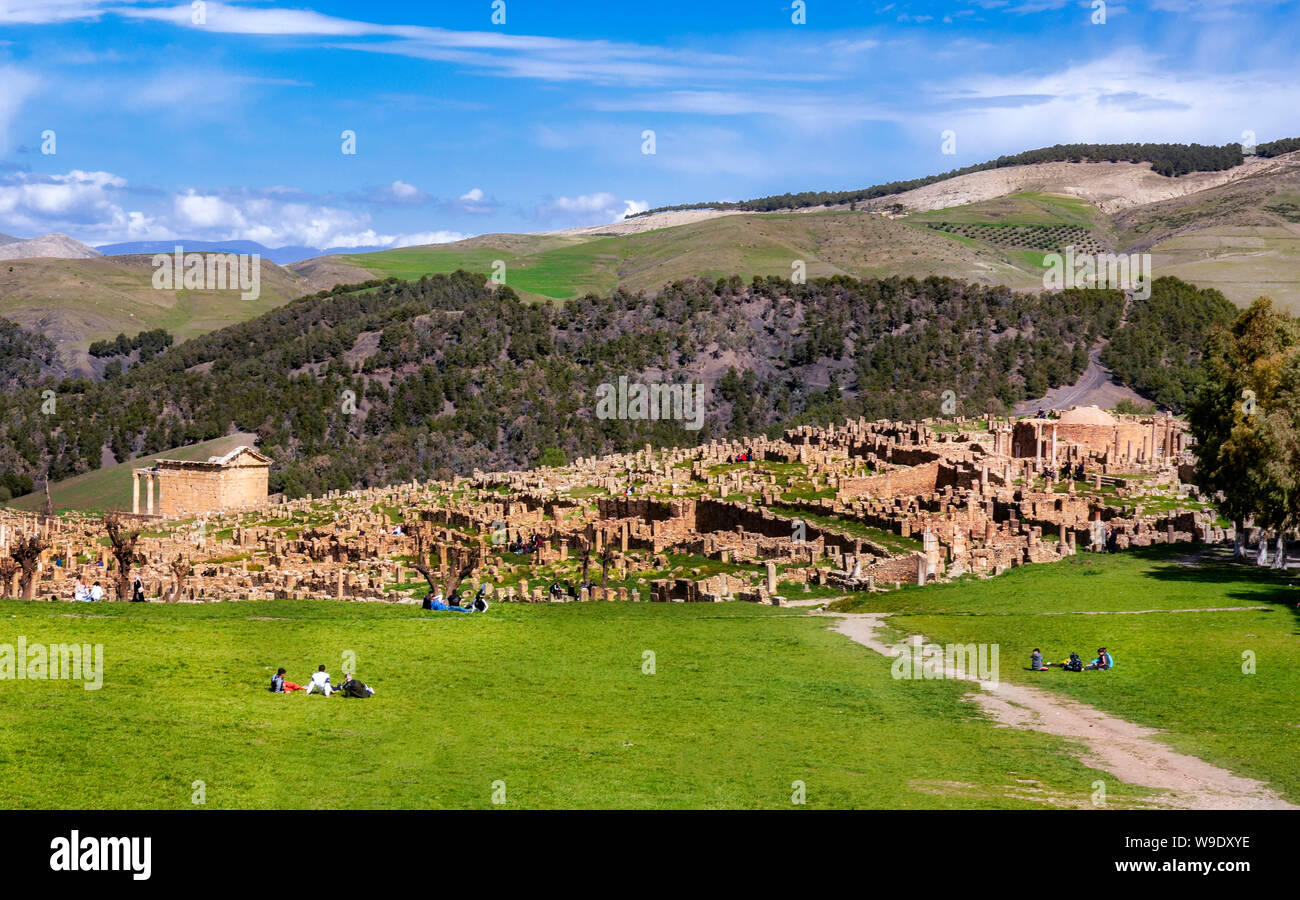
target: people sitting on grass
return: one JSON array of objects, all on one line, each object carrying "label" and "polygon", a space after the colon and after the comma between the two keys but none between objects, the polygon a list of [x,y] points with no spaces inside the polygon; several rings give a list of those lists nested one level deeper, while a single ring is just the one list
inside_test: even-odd
[{"label": "people sitting on grass", "polygon": [[352,673],[337,689],[341,696],[365,699],[374,694],[374,689],[359,680]]},{"label": "people sitting on grass", "polygon": [[281,666],[272,678],[270,690],[276,693],[292,693],[293,691],[302,690],[303,686],[287,680],[285,677],[286,670]]},{"label": "people sitting on grass", "polygon": [[1114,662],[1113,658],[1104,647],[1097,649],[1098,656],[1084,668],[1090,670],[1111,670],[1114,666]]},{"label": "people sitting on grass", "polygon": [[1081,659],[1076,652],[1070,652],[1069,659],[1058,664],[1059,666],[1067,671],[1080,672],[1083,668],[1083,664]]},{"label": "people sitting on grass", "polygon": [[440,590],[431,598],[426,594],[422,608],[427,610],[444,611],[472,612],[472,609],[463,607],[450,605],[444,602],[444,596]]},{"label": "people sitting on grass", "polygon": [[1045,671],[1048,667],[1044,662],[1043,654],[1039,648],[1034,648],[1031,657],[1031,669],[1038,671]]},{"label": "people sitting on grass", "polygon": [[330,676],[326,669],[325,665],[322,664],[312,676],[306,692],[307,696],[316,691],[323,693],[327,699],[335,689],[330,680]]},{"label": "people sitting on grass", "polygon": [[74,585],[73,598],[74,602],[85,602],[89,600],[89,590],[82,579],[78,577]]},{"label": "people sitting on grass", "polygon": [[105,592],[100,582],[95,581],[89,593],[89,598],[91,602],[98,602],[103,600]]}]

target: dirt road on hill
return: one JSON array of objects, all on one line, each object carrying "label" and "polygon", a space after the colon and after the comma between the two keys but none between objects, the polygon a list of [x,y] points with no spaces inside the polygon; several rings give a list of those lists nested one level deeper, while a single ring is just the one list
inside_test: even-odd
[{"label": "dirt road on hill", "polygon": [[[1160,733],[1043,689],[1003,682],[994,685],[954,671],[944,671],[947,677],[976,681],[982,689],[972,696],[984,711],[1004,726],[1040,730],[1083,745],[1080,761],[1109,773],[1121,781],[1166,792],[1153,803],[1160,808],[1201,809],[1297,809],[1262,782],[1239,776],[1190,755],[1177,752],[1156,738]],[[891,659],[898,655],[897,647],[876,634],[887,613],[863,614],[827,614],[839,618],[834,630]]]},{"label": "dirt road on hill", "polygon": [[1044,397],[1020,402],[1013,406],[1014,415],[1030,415],[1038,409],[1051,410],[1063,410],[1073,406],[1085,406],[1094,405],[1102,409],[1113,408],[1122,398],[1146,406],[1148,401],[1129,388],[1116,382],[1110,371],[1101,365],[1098,358],[1100,350],[1095,350],[1090,354],[1088,367],[1075,383],[1050,390]]}]

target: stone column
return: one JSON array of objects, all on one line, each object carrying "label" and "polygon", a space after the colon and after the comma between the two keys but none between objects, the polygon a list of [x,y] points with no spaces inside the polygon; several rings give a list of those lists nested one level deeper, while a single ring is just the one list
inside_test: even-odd
[{"label": "stone column", "polygon": [[146,513],[150,515],[154,515],[154,477],[151,473],[145,472],[146,501]]},{"label": "stone column", "polygon": [[139,485],[140,476],[138,470],[132,470],[132,512],[134,516],[139,514]]}]

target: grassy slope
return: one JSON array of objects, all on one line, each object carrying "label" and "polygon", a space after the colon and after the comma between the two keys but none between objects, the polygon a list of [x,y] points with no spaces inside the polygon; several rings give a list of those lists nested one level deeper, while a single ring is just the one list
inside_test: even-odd
[{"label": "grassy slope", "polygon": [[115,336],[121,331],[131,334],[149,328],[164,327],[182,339],[250,318],[275,307],[292,298],[316,289],[287,271],[264,260],[260,296],[257,300],[241,300],[238,291],[166,291],[153,289],[150,256],[106,257],[85,260],[31,259],[6,261],[0,268],[0,314],[22,322],[44,317],[58,328],[82,324],[84,332],[75,343],[88,345],[91,340]]},{"label": "grassy slope", "polygon": [[494,259],[506,262],[506,283],[531,299],[568,299],[591,291],[607,292],[620,285],[631,290],[652,290],[671,281],[692,277],[718,278],[738,274],[747,280],[755,275],[791,277],[794,260],[804,260],[809,277],[840,274],[868,276],[940,274],[992,282],[1025,282],[1025,275],[1011,266],[1001,252],[978,246],[968,246],[867,213],[830,212],[723,217],[661,230],[630,235],[559,238],[552,236],[489,236],[456,244],[438,245],[346,257],[345,261],[383,276],[415,277],[462,268],[490,274]]},{"label": "grassy slope", "polygon": [[[1266,780],[1293,802],[1300,801],[1300,772],[1293,759],[1299,718],[1295,699],[1300,693],[1300,652],[1295,605],[1300,595],[1293,582],[1250,566],[1204,564],[1194,568],[1177,563],[1189,548],[1163,548],[1113,555],[1081,555],[1061,563],[1024,567],[987,582],[962,582],[883,595],[858,608],[898,611],[890,625],[901,632],[918,633],[941,643],[974,641],[1000,644],[1001,678],[1048,687],[1141,724],[1166,730],[1171,745],[1241,774]],[[1063,660],[1073,650],[1089,661],[1102,644],[1116,656],[1116,670],[1104,673],[1028,672],[1029,651],[1040,646],[1050,661]],[[1268,610],[1212,613],[1152,613],[1141,615],[1035,615],[1089,611],[1194,609],[1267,605]],[[1242,674],[1244,651],[1256,653],[1257,674]]]},{"label": "grassy slope", "polygon": [[[255,445],[255,435],[240,433],[165,451],[96,470],[54,483],[50,486],[50,494],[56,510],[104,511],[116,508],[129,511],[131,502],[131,469],[147,466],[159,458],[190,460],[205,460],[211,456],[221,455],[242,444]],[[44,508],[45,499],[43,489],[12,500],[7,506],[14,509],[39,511]],[[142,486],[141,501],[142,508],[145,501]]]},{"label": "grassy slope", "polygon": [[[1029,787],[1083,804],[1098,774],[1071,759],[1059,741],[1039,734],[993,727],[979,717],[956,683],[894,681],[886,660],[826,629],[826,621],[743,604],[722,606],[638,604],[498,605],[485,615],[423,613],[413,608],[312,601],[179,606],[112,604],[69,618],[66,606],[2,601],[3,641],[103,643],[106,676],[99,692],[70,682],[12,681],[0,695],[0,807],[191,807],[192,782],[205,781],[209,807],[490,807],[493,781],[504,780],[510,807],[790,807],[793,781],[805,781],[811,807],[1035,807]],[[319,662],[337,675],[343,652],[355,652],[359,674],[379,692],[367,701],[271,694],[264,687],[277,664],[302,683]],[[656,674],[641,674],[645,650],[656,652]],[[1111,796],[1118,803],[1139,793],[1120,787]]]},{"label": "grassy slope", "polygon": [[1300,313],[1300,157],[1296,157],[1267,175],[1258,175],[1183,197],[1126,210],[1114,218],[1126,242],[1136,249],[1150,249],[1157,274],[1172,274],[1201,286],[1219,288],[1232,302],[1243,306],[1265,294],[1293,313]]}]

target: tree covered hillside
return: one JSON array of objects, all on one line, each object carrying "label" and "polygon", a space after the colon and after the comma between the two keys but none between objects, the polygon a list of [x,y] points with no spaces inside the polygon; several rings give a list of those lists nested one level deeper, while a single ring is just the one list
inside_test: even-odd
[{"label": "tree covered hillside", "polygon": [[[8,391],[0,424],[0,471],[55,480],[99,467],[105,447],[117,461],[243,430],[255,432],[274,461],[271,490],[296,495],[489,468],[528,466],[536,462],[655,445],[687,445],[725,435],[776,431],[793,423],[838,421],[854,416],[903,418],[941,415],[944,391],[952,391],[959,413],[1001,412],[1014,402],[1076,380],[1086,366],[1089,348],[1116,332],[1124,296],[1111,290],[1029,294],[942,278],[858,280],[842,276],[799,284],[776,278],[678,281],[656,294],[589,295],[558,305],[530,305],[480,275],[459,272],[409,281],[369,282],[301,298],[256,319],[173,346],[108,381],[51,378]],[[597,387],[622,377],[645,382],[701,380],[709,390],[702,429],[690,430],[677,421],[600,420],[594,413]],[[42,413],[42,389],[56,391],[57,411]],[[1181,283],[1164,278],[1156,283],[1156,303]]]}]

